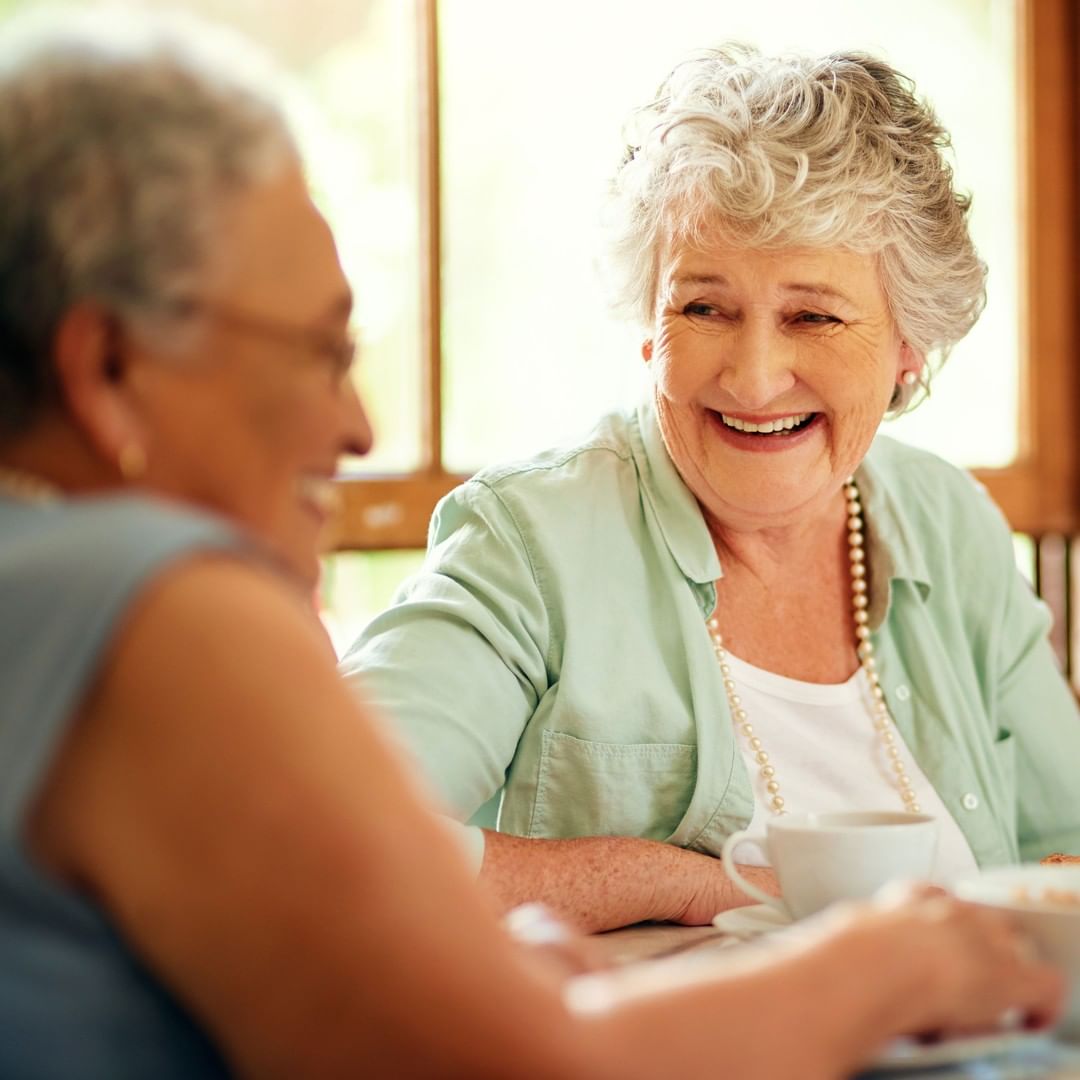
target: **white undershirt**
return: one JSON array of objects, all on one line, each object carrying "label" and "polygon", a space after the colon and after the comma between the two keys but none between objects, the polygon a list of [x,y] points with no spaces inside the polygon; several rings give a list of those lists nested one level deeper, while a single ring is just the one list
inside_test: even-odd
[{"label": "white undershirt", "polygon": [[[728,654],[733,678],[750,722],[775,768],[786,809],[791,813],[899,809],[903,806],[880,737],[871,722],[869,682],[862,668],[843,684],[820,684],[798,681],[755,667]],[[939,839],[933,879],[940,882],[977,870],[977,864],[964,835],[904,743],[898,730],[894,733],[921,810],[939,820]],[[744,735],[735,732],[751,780],[756,804],[749,830],[762,834],[772,814],[765,801],[765,786]],[[768,866],[764,853],[748,843],[738,848],[738,862]]]}]

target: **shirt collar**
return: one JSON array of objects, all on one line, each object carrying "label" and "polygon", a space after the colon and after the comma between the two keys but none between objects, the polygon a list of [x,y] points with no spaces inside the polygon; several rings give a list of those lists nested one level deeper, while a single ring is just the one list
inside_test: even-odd
[{"label": "shirt collar", "polygon": [[654,401],[651,396],[637,407],[637,423],[642,445],[635,449],[642,487],[651,505],[667,546],[681,571],[688,580],[698,584],[711,584],[722,575],[721,566],[699,504],[682,479],[669,455],[660,430]]},{"label": "shirt collar", "polygon": [[919,535],[893,485],[887,483],[875,450],[886,437],[878,437],[856,472],[855,477],[864,510],[867,551],[871,573],[886,581],[905,580],[915,583],[925,599],[933,584]]}]

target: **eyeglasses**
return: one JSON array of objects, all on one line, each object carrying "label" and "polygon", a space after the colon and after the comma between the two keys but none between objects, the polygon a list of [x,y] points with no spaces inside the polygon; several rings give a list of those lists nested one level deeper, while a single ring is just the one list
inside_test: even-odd
[{"label": "eyeglasses", "polygon": [[236,311],[223,306],[195,301],[184,305],[182,316],[189,317],[205,314],[229,328],[302,351],[326,364],[335,382],[340,384],[347,380],[358,351],[358,343],[354,332],[350,330],[343,338],[326,331],[293,326]]}]

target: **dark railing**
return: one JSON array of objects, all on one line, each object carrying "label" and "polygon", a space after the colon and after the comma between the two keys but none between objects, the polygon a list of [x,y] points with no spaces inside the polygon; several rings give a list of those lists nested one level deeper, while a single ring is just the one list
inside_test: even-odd
[{"label": "dark railing", "polygon": [[1033,550],[1032,575],[1035,590],[1048,606],[1053,614],[1050,640],[1062,668],[1076,693],[1080,694],[1080,637],[1076,624],[1080,611],[1080,594],[1072,571],[1080,556],[1080,538],[1053,533],[1030,537]]}]

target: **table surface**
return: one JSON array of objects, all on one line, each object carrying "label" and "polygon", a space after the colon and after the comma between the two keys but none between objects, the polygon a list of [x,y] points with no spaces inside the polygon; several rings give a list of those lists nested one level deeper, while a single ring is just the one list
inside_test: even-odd
[{"label": "table surface", "polygon": [[[991,1057],[928,1068],[876,1070],[861,1074],[863,1080],[1014,1080],[1080,1080],[1080,1046],[1069,1046],[1048,1038],[1034,1041],[1023,1040],[1007,1052]],[[713,927],[685,927],[668,924],[642,924],[595,936],[590,940],[593,958],[602,964],[616,966],[642,962],[706,961],[721,952],[739,946],[739,941]]]}]

